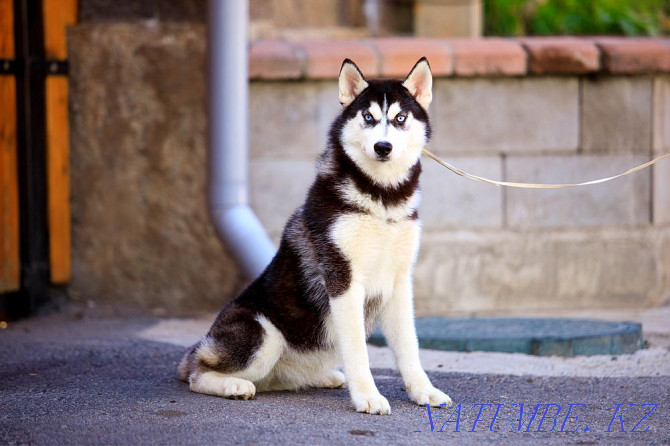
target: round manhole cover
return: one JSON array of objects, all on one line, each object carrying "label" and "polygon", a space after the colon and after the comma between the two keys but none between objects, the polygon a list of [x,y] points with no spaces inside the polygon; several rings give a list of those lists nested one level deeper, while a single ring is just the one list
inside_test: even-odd
[{"label": "round manhole cover", "polygon": [[[522,353],[541,356],[612,355],[631,353],[644,347],[641,324],[629,322],[617,322],[577,319],[555,318],[479,318],[457,319],[437,317],[428,317],[415,320],[420,348],[454,351],[484,351]],[[375,331],[368,342],[375,345],[386,345],[384,337],[379,331]]]}]

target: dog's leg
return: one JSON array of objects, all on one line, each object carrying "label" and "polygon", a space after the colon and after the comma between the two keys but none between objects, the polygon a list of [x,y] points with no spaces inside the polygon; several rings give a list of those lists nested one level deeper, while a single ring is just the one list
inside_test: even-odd
[{"label": "dog's leg", "polygon": [[365,339],[364,312],[365,291],[362,285],[352,282],[347,292],[340,296],[330,299],[331,313],[334,325],[337,342],[350,392],[351,398],[356,411],[374,414],[390,414],[391,410],[388,401],[379,392],[374,382],[369,366],[369,361]]},{"label": "dog's leg", "polygon": [[397,280],[393,294],[382,310],[380,319],[381,327],[386,339],[394,354],[396,362],[411,400],[420,405],[430,404],[432,406],[448,405],[452,404],[450,397],[433,386],[420,364],[418,344],[414,321],[413,299],[411,278],[408,273]]},{"label": "dog's leg", "polygon": [[[266,318],[262,316],[257,316],[254,322],[262,326],[262,342],[245,368],[241,370],[226,372],[225,368],[226,364],[221,364],[222,360],[234,350],[233,345],[225,345],[226,340],[231,344],[235,341],[231,336],[224,340],[224,345],[219,345],[210,338],[205,338],[193,352],[197,362],[194,369],[188,377],[191,391],[206,394],[236,399],[252,399],[257,391],[255,383],[261,382],[273,369],[285,348],[285,341],[283,336],[275,326]],[[243,350],[245,344],[241,342],[234,346]],[[241,352],[245,355],[249,352]]]}]

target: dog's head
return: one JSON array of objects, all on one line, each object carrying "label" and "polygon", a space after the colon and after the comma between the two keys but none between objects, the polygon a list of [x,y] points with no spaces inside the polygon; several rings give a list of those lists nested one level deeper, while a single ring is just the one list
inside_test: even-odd
[{"label": "dog's head", "polygon": [[365,173],[379,183],[388,184],[398,183],[404,180],[408,171],[418,160],[430,136],[430,125],[426,111],[432,99],[432,74],[427,60],[423,57],[414,66],[405,80],[366,80],[352,60],[346,59],[341,68],[339,78],[339,100],[344,107],[339,127],[339,138],[346,153]]}]

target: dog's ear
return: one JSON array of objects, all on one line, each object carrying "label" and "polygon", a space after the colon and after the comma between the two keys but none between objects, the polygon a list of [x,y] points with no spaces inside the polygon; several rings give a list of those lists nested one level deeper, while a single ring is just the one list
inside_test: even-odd
[{"label": "dog's ear", "polygon": [[353,61],[345,59],[341,67],[339,78],[339,100],[342,105],[346,107],[365,89],[368,85],[360,71]]},{"label": "dog's ear", "polygon": [[432,100],[432,75],[429,64],[426,58],[424,56],[416,63],[403,83],[403,86],[407,88],[421,106],[427,110]]}]

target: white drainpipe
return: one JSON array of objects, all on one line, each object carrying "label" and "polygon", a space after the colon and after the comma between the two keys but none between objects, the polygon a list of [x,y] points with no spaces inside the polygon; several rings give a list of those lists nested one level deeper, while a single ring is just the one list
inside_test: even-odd
[{"label": "white drainpipe", "polygon": [[247,276],[252,279],[258,276],[269,263],[277,250],[249,205],[248,168],[248,0],[209,0],[208,20],[209,96],[209,198],[210,213],[218,233]]}]

